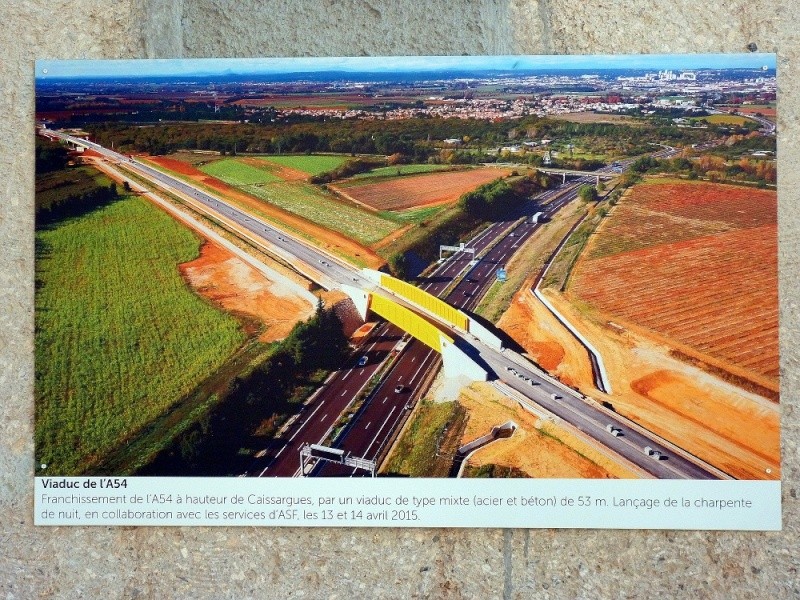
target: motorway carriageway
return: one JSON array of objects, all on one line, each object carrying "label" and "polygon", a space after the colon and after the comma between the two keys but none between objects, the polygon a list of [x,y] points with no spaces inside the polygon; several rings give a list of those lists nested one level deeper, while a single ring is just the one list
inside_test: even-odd
[{"label": "motorway carriageway", "polygon": [[[422,391],[419,384],[432,367],[441,359],[439,353],[407,335],[396,326],[383,322],[374,329],[374,336],[388,339],[389,343],[376,346],[368,352],[359,352],[358,357],[367,356],[372,369],[360,369],[355,358],[351,366],[335,373],[313,401],[313,405],[324,404],[326,409],[315,413],[328,417],[323,424],[309,423],[310,420],[320,418],[312,413],[310,405],[291,426],[273,448],[274,458],[267,455],[247,471],[251,474],[276,477],[299,475],[299,450],[305,443],[314,444],[322,442],[339,416],[370,379],[379,366],[390,354],[401,338],[408,339],[389,374],[372,393],[368,402],[348,425],[340,440],[342,444],[353,435],[360,440],[358,452],[348,446],[345,450],[372,460],[383,447],[387,437],[393,434],[415,397]],[[436,295],[440,295],[456,276],[469,267],[470,260],[464,252],[453,255],[436,268],[421,288]],[[470,248],[483,249],[501,232],[511,225],[507,222],[492,225],[465,245]],[[343,379],[350,381],[348,396],[340,393]],[[393,392],[397,385],[402,385],[404,392]],[[374,343],[370,335],[369,343]]]},{"label": "motorway carriageway", "polygon": [[[327,289],[331,289],[346,284],[371,290],[375,285],[360,275],[359,270],[343,263],[338,259],[295,238],[291,235],[230,205],[218,198],[161,171],[121,154],[107,149],[95,143],[51,130],[44,130],[41,132],[90,148],[110,160],[117,162],[119,166],[141,175],[170,192],[179,192],[219,214],[268,243],[271,249],[305,275],[314,280]],[[311,272],[293,260],[293,257],[316,271]]]}]

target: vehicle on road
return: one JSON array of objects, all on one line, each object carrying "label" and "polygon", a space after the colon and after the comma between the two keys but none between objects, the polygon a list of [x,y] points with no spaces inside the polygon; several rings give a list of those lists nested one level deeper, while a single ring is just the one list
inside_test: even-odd
[{"label": "vehicle on road", "polygon": [[364,366],[367,364],[368,360],[368,356],[366,355],[365,355],[361,357],[358,362],[358,366]]},{"label": "vehicle on road", "polygon": [[561,396],[555,393],[551,393],[550,395],[551,399],[556,400],[558,400],[562,398]]},{"label": "vehicle on road", "polygon": [[646,455],[657,461],[663,460],[661,458],[666,458],[660,451],[656,450],[649,446],[644,446],[643,450]]},{"label": "vehicle on road", "polygon": [[397,393],[401,393],[405,391],[405,386],[401,384],[399,384],[395,387],[394,392]]}]

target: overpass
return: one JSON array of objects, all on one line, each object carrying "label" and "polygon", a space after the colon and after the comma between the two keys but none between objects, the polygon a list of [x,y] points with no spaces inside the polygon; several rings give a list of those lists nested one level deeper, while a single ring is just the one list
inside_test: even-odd
[{"label": "overpass", "polygon": [[[397,286],[402,292],[398,294],[387,293],[386,287],[369,290],[348,285],[343,285],[343,290],[353,301],[362,319],[366,320],[370,312],[380,316],[442,355],[444,373],[445,377],[464,382],[481,381],[488,381],[488,371],[474,360],[464,349],[467,345],[462,343],[446,326],[467,326],[469,317],[448,304],[414,286],[377,271],[363,270],[368,272],[368,278],[375,274],[385,279],[387,286]],[[423,308],[423,304],[427,304],[429,308]]]},{"label": "overpass", "polygon": [[[583,399],[582,395],[551,378],[525,359],[511,351],[504,352],[499,338],[464,313],[411,285],[376,271],[358,270],[328,254],[198,188],[92,142],[43,128],[42,133],[94,150],[169,192],[183,194],[217,214],[230,219],[243,229],[267,243],[270,249],[292,258],[291,262],[314,266],[313,278],[327,289],[339,288],[351,295],[364,318],[369,310],[387,317],[442,355],[445,375],[460,380],[484,380],[488,378],[487,367],[518,393],[589,435],[600,443],[657,477],[719,478],[725,475],[645,430],[634,432],[631,424],[617,415]],[[606,427],[610,423],[625,430],[625,437],[609,436]],[[642,445],[646,445],[659,453],[659,462],[641,452]],[[669,148],[653,155],[667,156],[675,152]]]},{"label": "overpass", "polygon": [[595,179],[597,184],[602,179],[608,180],[618,176],[620,173],[612,172],[590,171],[584,171],[568,169],[564,169],[541,167],[536,167],[537,171],[550,175],[562,175],[562,183],[565,183],[567,175],[579,177],[590,177]]}]

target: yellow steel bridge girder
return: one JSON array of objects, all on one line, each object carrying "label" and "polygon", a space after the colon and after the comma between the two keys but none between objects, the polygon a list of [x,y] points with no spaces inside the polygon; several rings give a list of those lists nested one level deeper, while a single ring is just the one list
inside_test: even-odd
[{"label": "yellow steel bridge girder", "polygon": [[442,340],[453,344],[454,340],[432,324],[409,309],[381,295],[371,294],[369,305],[370,310],[394,324],[425,344],[440,353],[442,352]]},{"label": "yellow steel bridge girder", "polygon": [[381,274],[380,286],[394,292],[412,303],[425,309],[450,324],[464,330],[468,330],[468,319],[467,315],[440,299],[428,293],[413,285],[385,274]]}]

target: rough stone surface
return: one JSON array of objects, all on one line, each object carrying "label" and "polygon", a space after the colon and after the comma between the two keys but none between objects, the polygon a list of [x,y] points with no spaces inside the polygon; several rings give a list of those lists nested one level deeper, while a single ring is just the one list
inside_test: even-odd
[{"label": "rough stone surface", "polygon": [[[795,206],[800,187],[798,113],[800,101],[800,12],[792,0],[729,0],[652,2],[648,0],[435,0],[429,1],[279,0],[117,0],[100,3],[87,0],[0,2],[0,133],[4,142],[0,151],[0,398],[0,593],[7,598],[162,598],[166,597],[417,598],[787,598],[800,596],[798,510],[800,420],[797,411],[800,382],[800,281],[800,215]],[[781,533],[505,530],[339,530],[136,528],[36,528],[32,527],[33,136],[33,62],[34,58],[414,54],[698,52],[743,52],[749,43],[779,54],[780,114],[779,255],[784,464],[783,469],[784,529]]]}]

